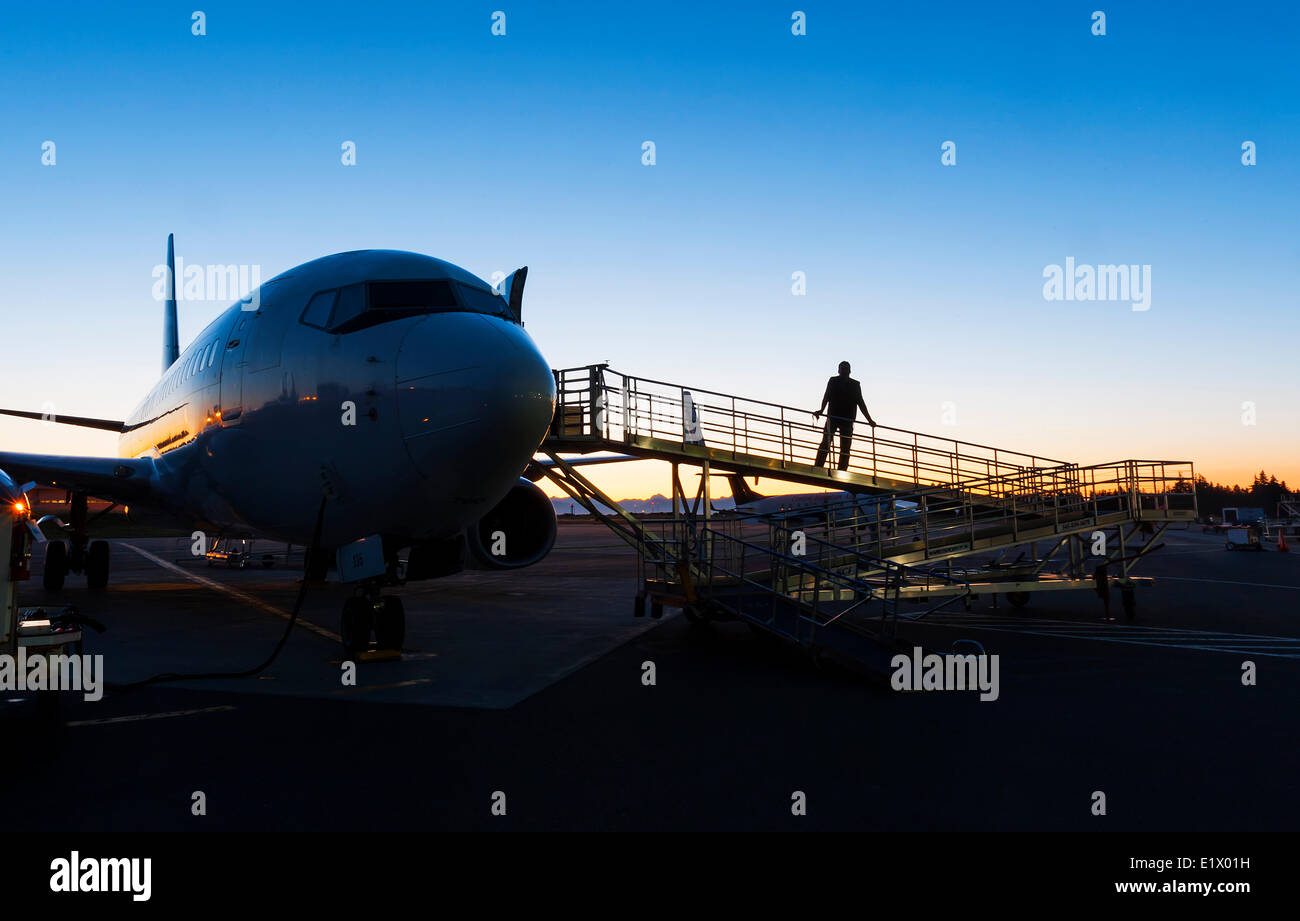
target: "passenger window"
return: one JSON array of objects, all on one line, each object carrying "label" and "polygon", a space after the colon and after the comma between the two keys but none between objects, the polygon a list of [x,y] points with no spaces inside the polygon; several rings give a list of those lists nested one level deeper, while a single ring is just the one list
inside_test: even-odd
[{"label": "passenger window", "polygon": [[337,291],[332,290],[316,294],[309,302],[301,317],[302,323],[323,329],[328,326]]}]

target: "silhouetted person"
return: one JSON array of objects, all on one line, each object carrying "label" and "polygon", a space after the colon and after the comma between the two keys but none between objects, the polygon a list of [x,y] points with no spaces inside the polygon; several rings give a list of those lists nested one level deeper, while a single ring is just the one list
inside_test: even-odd
[{"label": "silhouetted person", "polygon": [[847,470],[852,441],[853,425],[859,407],[870,426],[875,427],[876,423],[872,419],[863,399],[860,383],[850,377],[851,365],[846,361],[838,365],[839,376],[830,378],[819,409],[812,414],[819,419],[823,411],[829,410],[822,440],[816,456],[815,467],[824,467],[834,432],[838,431],[840,436],[838,470]]}]

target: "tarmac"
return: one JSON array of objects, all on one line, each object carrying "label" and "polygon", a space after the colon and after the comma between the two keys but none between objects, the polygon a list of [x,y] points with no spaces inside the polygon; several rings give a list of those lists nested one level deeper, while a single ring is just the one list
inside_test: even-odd
[{"label": "tarmac", "polygon": [[[360,663],[355,686],[345,686],[337,632],[346,586],[309,584],[298,626],[274,664],[258,678],[173,682],[64,703],[61,724],[40,725],[27,701],[5,701],[2,725],[22,755],[3,759],[0,828],[52,831],[91,830],[1089,830],[1218,831],[1291,830],[1300,820],[1294,702],[1300,698],[1300,553],[1232,552],[1197,527],[1166,532],[1166,546],[1137,570],[1156,582],[1139,590],[1136,620],[1102,621],[1100,600],[1089,592],[1038,593],[1023,610],[990,599],[904,627],[906,636],[934,651],[969,651],[971,639],[1001,660],[999,697],[982,701],[977,692],[898,693],[842,670],[816,666],[806,655],[738,624],[694,625],[670,609],[662,621],[634,617],[635,555],[596,523],[561,519],[558,547],[536,567],[508,572],[475,571],[398,588],[408,617],[402,661]],[[72,604],[109,627],[86,638],[86,653],[103,655],[108,680],[127,683],[156,673],[243,670],[260,663],[278,642],[299,590],[298,569],[213,569],[191,558],[187,542],[152,538],[113,541],[110,588],[94,595],[75,574],[57,596],[41,588],[39,552],[20,604]],[[1257,684],[1241,682],[1245,661],[1255,664]],[[196,791],[205,794],[206,815],[191,812]],[[1092,813],[1096,791],[1105,793],[1106,815]],[[807,802],[806,815],[791,813],[797,793]]]}]

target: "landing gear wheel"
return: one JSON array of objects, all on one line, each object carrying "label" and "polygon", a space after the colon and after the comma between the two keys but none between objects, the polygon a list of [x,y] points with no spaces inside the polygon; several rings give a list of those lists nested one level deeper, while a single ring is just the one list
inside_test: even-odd
[{"label": "landing gear wheel", "polygon": [[264,554],[261,561],[263,568],[272,568],[274,564],[274,558],[272,554]]},{"label": "landing gear wheel", "polygon": [[644,617],[646,613],[645,608],[646,596],[643,594],[636,594],[634,601],[634,617]]},{"label": "landing gear wheel", "polygon": [[58,591],[62,589],[68,572],[68,551],[67,544],[62,541],[53,541],[47,544],[44,566],[43,579],[43,585],[46,590],[53,591]]},{"label": "landing gear wheel", "polygon": [[1029,603],[1030,597],[1030,593],[1021,591],[1022,592],[1010,592],[1006,593],[1006,600],[1013,606],[1017,608],[1023,608]]},{"label": "landing gear wheel", "polygon": [[693,624],[704,624],[707,619],[693,606],[687,605],[682,607],[682,612],[686,619]]},{"label": "landing gear wheel", "polygon": [[346,655],[355,656],[368,649],[374,617],[373,605],[369,599],[362,597],[354,597],[346,600],[343,611],[341,636]]},{"label": "landing gear wheel", "polygon": [[92,591],[103,591],[107,585],[109,577],[109,544],[101,539],[90,543],[87,553],[85,567],[88,588]]},{"label": "landing gear wheel", "polygon": [[652,619],[661,619],[663,615],[663,606],[661,602],[656,601],[652,601],[650,609],[650,615]]},{"label": "landing gear wheel", "polygon": [[374,629],[377,647],[382,650],[400,651],[404,640],[405,626],[404,605],[400,597],[386,596],[381,599],[381,606],[374,613]]},{"label": "landing gear wheel", "polygon": [[1123,588],[1121,591],[1121,599],[1126,619],[1131,621],[1135,619],[1136,611],[1136,598],[1133,588]]}]

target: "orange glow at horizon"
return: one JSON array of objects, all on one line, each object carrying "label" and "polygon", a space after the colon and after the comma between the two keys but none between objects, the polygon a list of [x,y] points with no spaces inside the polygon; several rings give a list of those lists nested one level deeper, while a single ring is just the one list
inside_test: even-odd
[{"label": "orange glow at horizon", "polygon": [[[638,460],[580,467],[578,471],[614,500],[647,499],[657,494],[671,496],[671,465],[666,461]],[[1267,464],[1253,466],[1246,461],[1220,459],[1218,464],[1199,463],[1192,459],[1194,474],[1220,485],[1249,487],[1262,466],[1266,473],[1287,484],[1292,492],[1300,492],[1300,467],[1275,469]],[[746,476],[745,481],[757,492],[764,495],[779,495],[833,491],[799,483],[784,481],[772,476]],[[689,499],[693,498],[699,488],[700,468],[683,465],[679,468],[682,486]],[[730,486],[723,474],[713,473],[709,496],[714,499],[731,497]],[[544,476],[536,482],[548,497],[559,499],[571,498]],[[1126,459],[1118,454],[1106,460]],[[1084,463],[1099,462],[1095,459]]]},{"label": "orange glow at horizon", "polygon": [[[1247,434],[1249,441],[1222,442],[1200,433],[1190,433],[1192,437],[1171,439],[1170,443],[1183,449],[1167,451],[1150,447],[1135,455],[1132,443],[1126,451],[1122,446],[1130,438],[1114,437],[1113,442],[1121,447],[1103,449],[1096,444],[1095,436],[1073,440],[1057,435],[1051,454],[1087,465],[1137,456],[1147,459],[1163,456],[1175,459],[1191,459],[1196,474],[1215,484],[1249,486],[1261,469],[1287,483],[1292,492],[1300,491],[1300,439],[1279,433]],[[27,453],[116,458],[117,434],[18,418],[0,418],[0,441],[7,449]],[[664,461],[639,460],[578,468],[612,499],[647,498],[656,494],[671,495],[671,465]],[[762,475],[756,483],[751,475],[745,481],[764,495],[816,492],[817,488]],[[681,466],[682,486],[692,498],[699,486],[699,467]],[[721,499],[730,495],[729,483],[717,474],[710,485],[710,496]],[[544,476],[537,484],[549,496],[562,499],[567,496]]]}]

